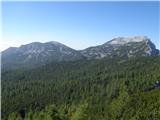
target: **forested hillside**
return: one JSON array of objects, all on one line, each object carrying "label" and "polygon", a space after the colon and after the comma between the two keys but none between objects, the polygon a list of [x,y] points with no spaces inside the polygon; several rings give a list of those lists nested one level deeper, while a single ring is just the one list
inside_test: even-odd
[{"label": "forested hillside", "polygon": [[98,60],[93,60],[62,62],[55,62],[33,69],[27,70],[22,68],[8,71],[2,71],[2,108],[2,120],[160,120],[160,85],[156,84],[157,81],[160,81],[160,57],[158,56],[156,57],[145,57],[122,59],[124,58],[105,58]]}]

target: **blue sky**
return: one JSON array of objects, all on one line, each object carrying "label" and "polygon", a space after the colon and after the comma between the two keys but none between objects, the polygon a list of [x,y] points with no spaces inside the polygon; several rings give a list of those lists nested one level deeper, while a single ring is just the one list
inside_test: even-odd
[{"label": "blue sky", "polygon": [[2,2],[2,32],[1,51],[11,46],[17,46],[28,43],[36,41],[42,42],[53,41],[57,41],[69,46],[75,49],[83,49],[92,46],[102,44],[113,38],[121,36],[124,37],[142,35],[148,36],[157,47],[160,48],[159,29],[160,26],[159,23],[160,10],[158,2],[112,2]]}]

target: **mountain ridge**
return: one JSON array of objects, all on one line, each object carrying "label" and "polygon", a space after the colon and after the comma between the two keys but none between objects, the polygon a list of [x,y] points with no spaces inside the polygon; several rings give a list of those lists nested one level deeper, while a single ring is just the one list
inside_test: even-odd
[{"label": "mountain ridge", "polygon": [[147,36],[136,36],[132,37],[122,37],[114,38],[111,40],[101,45],[89,47],[85,49],[81,50],[76,50],[56,41],[51,41],[43,43],[39,42],[35,42],[24,45],[22,45],[19,47],[11,47],[2,52],[2,67],[4,68],[9,66],[11,68],[17,66],[22,66],[27,65],[32,66],[43,65],[50,62],[55,61],[71,61],[85,59],[100,59],[106,57],[112,57],[110,58],[117,57],[126,57],[124,58],[143,56],[149,56],[160,55],[160,52]]},{"label": "mountain ridge", "polygon": [[[136,49],[139,49],[140,50],[142,46],[147,48],[143,49],[143,54],[142,52],[139,56],[156,55],[158,55],[160,53],[159,51],[147,36],[136,36],[134,37],[121,37],[115,38],[101,45],[90,47],[83,50],[82,49],[82,53],[86,54],[85,55],[85,56],[89,56],[91,59],[95,58],[95,57],[99,59],[107,56],[111,56],[112,58],[112,55],[116,56],[120,56],[117,54],[119,50],[120,52],[123,46],[123,48],[125,48],[126,49],[122,51],[125,52],[129,49],[129,47],[135,46],[134,47],[132,50],[138,46],[140,47]],[[121,57],[123,56],[130,57],[132,56],[126,55],[128,56],[124,55],[120,55]],[[149,50],[147,51],[146,49],[147,49]],[[132,52],[131,50],[130,52]],[[142,45],[139,45],[140,44]],[[98,53],[100,54],[97,54]]]}]

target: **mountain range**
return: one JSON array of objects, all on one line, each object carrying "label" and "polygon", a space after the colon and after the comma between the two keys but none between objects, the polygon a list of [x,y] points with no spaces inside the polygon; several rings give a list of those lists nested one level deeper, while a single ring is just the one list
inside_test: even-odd
[{"label": "mountain range", "polygon": [[43,65],[50,62],[55,61],[57,62],[62,61],[70,61],[86,59],[86,60],[95,59],[100,59],[106,57],[112,57],[110,58],[117,57],[126,57],[126,58],[142,56],[152,56],[159,55],[160,53],[160,52],[151,41],[148,37],[144,36],[136,36],[134,37],[121,37],[115,38],[101,45],[90,47],[83,50],[75,50],[61,43],[53,41],[44,43],[36,42],[35,42],[17,47],[11,47],[3,51],[2,52],[2,68],[9,69],[20,67],[33,67],[39,65]]},{"label": "mountain range", "polygon": [[21,46],[16,48],[12,47],[2,52],[1,88],[2,92],[1,112],[2,120],[159,120],[160,116],[160,102],[159,98],[160,92],[160,52],[151,41],[148,37],[142,36],[138,36],[125,38],[123,37],[115,38],[101,45],[92,47],[82,50],[75,50],[60,43],[56,42],[50,42],[42,43],[36,42]]}]

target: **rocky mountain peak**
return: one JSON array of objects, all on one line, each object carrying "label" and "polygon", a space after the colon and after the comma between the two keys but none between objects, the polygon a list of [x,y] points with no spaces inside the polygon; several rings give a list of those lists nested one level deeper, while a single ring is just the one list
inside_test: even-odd
[{"label": "rocky mountain peak", "polygon": [[71,48],[61,43],[54,41],[47,42],[45,43],[35,42],[28,44],[15,48],[10,48],[2,52],[2,66],[6,67],[7,66],[11,67],[11,66],[15,67],[19,65],[19,66],[28,65],[33,66],[36,64],[41,65],[54,61],[58,62],[61,61],[70,61],[84,59],[100,59],[106,57],[123,57],[128,58],[128,57],[149,56],[158,55],[160,54],[159,50],[157,50],[155,46],[148,37],[144,36],[137,36],[133,37],[121,37],[115,38],[101,45],[97,46],[90,47],[86,49],[78,51]]},{"label": "rocky mountain peak", "polygon": [[144,56],[148,56],[157,55],[159,54],[159,50],[157,50],[155,46],[150,40],[147,36],[136,36],[132,37],[118,37],[111,40],[99,46],[91,47],[86,49],[80,52],[84,53],[82,54],[85,56],[89,59],[95,59],[93,58],[100,59],[104,57],[131,57]]},{"label": "rocky mountain peak", "polygon": [[115,38],[105,44],[109,44],[114,45],[115,44],[122,45],[133,42],[138,42],[147,41],[150,39],[146,36],[136,36],[132,37],[121,37]]},{"label": "rocky mountain peak", "polygon": [[63,44],[56,41],[51,41],[44,43],[46,44],[50,44],[59,45],[63,45]]}]

